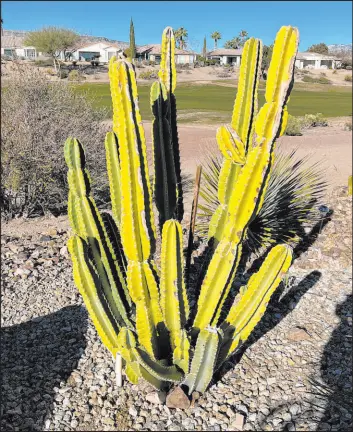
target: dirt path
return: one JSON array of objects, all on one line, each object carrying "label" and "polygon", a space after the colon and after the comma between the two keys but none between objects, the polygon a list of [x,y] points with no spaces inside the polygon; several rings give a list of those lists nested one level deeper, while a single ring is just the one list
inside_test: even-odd
[{"label": "dirt path", "polygon": [[[297,137],[283,136],[279,141],[285,150],[298,149],[298,156],[303,156],[311,153],[311,163],[319,160],[323,161],[324,174],[329,183],[328,195],[335,186],[347,185],[348,176],[352,173],[352,132],[342,130],[346,119],[334,119],[329,127],[315,128],[305,131],[305,135]],[[202,161],[203,156],[208,149],[218,150],[215,138],[217,126],[197,125],[179,125],[179,135],[181,158],[183,173],[189,175],[192,180],[195,175],[197,165]],[[69,225],[67,216],[61,216],[57,218],[39,218],[32,220],[18,219],[2,225],[2,233],[12,235],[19,233],[42,233],[54,227],[58,231],[67,229]],[[144,123],[147,143],[149,160],[151,161],[151,123]],[[188,215],[191,207],[192,193],[188,193],[184,200],[186,216]],[[105,122],[105,126],[109,127],[110,122]]]},{"label": "dirt path", "polygon": [[[352,172],[352,132],[343,130],[341,123],[336,123],[329,127],[320,127],[307,130],[303,136],[293,137],[287,136],[281,137],[278,141],[283,148],[290,150],[298,148],[298,156],[303,156],[309,153],[312,155],[311,162],[322,160],[326,178],[330,184],[329,189],[342,185],[346,185],[348,177]],[[207,149],[217,149],[217,144],[215,138],[217,126],[207,126],[183,125],[178,127],[179,135],[181,158],[181,164],[185,173],[193,175],[195,174],[197,164],[201,161],[204,154]],[[150,147],[151,143],[151,123],[144,123],[148,146]]]}]

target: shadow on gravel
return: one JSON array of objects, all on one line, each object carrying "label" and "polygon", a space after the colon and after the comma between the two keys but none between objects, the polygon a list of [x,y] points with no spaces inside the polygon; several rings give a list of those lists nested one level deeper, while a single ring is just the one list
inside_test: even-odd
[{"label": "shadow on gravel", "polygon": [[86,345],[85,335],[87,328],[87,312],[82,306],[68,306],[55,313],[34,319],[25,323],[1,329],[1,430],[6,431],[18,430],[23,431],[43,430],[46,417],[52,408],[54,395],[54,387],[59,387],[60,381],[66,381],[77,366]]},{"label": "shadow on gravel", "polygon": [[317,283],[321,276],[320,271],[312,271],[298,284],[290,288],[288,292],[284,294],[285,287],[282,282],[272,297],[269,303],[265,313],[258,325],[257,325],[247,341],[232,355],[215,376],[214,383],[219,380],[240,361],[246,350],[268,332],[278,325],[282,319],[286,317],[297,305],[304,294],[308,291]]},{"label": "shadow on gravel", "polygon": [[336,315],[340,318],[340,322],[333,332],[330,339],[325,346],[321,361],[321,377],[320,381],[312,380],[315,389],[314,394],[318,400],[322,399],[326,401],[326,405],[324,409],[324,413],[316,431],[327,430],[327,423],[341,431],[352,430],[353,401],[352,392],[352,303],[353,295],[348,295],[345,300],[336,306]]},{"label": "shadow on gravel", "polygon": [[[293,429],[293,423],[310,421],[308,422],[316,424],[316,431],[319,432],[331,430],[347,432],[352,430],[352,351],[351,323],[348,318],[352,316],[352,295],[349,295],[342,303],[337,306],[336,313],[340,318],[340,323],[333,332],[330,339],[325,346],[321,360],[321,365],[320,369],[321,375],[319,379],[313,378],[309,379],[311,390],[304,395],[306,400],[310,405],[306,413],[301,412],[296,415],[292,415],[291,422],[283,422],[277,430],[285,432]],[[285,403],[272,408],[270,412],[259,425],[262,431],[264,430],[270,419],[280,415],[281,410],[287,411],[291,404],[290,400]]]}]

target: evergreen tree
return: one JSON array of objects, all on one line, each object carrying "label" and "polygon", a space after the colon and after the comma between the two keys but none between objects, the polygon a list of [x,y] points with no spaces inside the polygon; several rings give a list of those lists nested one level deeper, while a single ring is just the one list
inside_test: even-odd
[{"label": "evergreen tree", "polygon": [[134,27],[133,22],[131,17],[130,26],[130,52],[132,61],[135,57],[136,59],[136,49],[135,42]]},{"label": "evergreen tree", "polygon": [[204,37],[203,51],[202,54],[204,58],[206,58],[207,52],[206,37]]}]

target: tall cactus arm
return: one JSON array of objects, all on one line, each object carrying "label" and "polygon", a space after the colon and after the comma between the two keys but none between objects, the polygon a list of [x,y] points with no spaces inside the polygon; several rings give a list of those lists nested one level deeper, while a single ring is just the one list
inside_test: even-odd
[{"label": "tall cactus arm", "polygon": [[162,240],[161,265],[161,278],[160,282],[161,304],[162,311],[167,329],[170,330],[172,350],[178,348],[177,353],[183,351],[182,346],[184,343],[182,330],[186,323],[189,313],[189,307],[186,292],[183,272],[182,229],[180,223],[174,220],[169,220],[163,225]]},{"label": "tall cactus arm", "polygon": [[173,31],[171,27],[167,27],[164,31],[162,36],[161,55],[161,61],[159,74],[159,79],[162,84],[164,84],[167,91],[168,114],[167,119],[171,129],[171,140],[173,152],[174,166],[174,171],[176,176],[177,186],[177,206],[175,212],[174,218],[180,221],[182,220],[184,211],[183,200],[183,195],[181,175],[180,159],[179,142],[177,126],[177,116],[175,92],[176,84],[175,51],[175,39]]},{"label": "tall cactus arm", "polygon": [[173,30],[171,27],[166,27],[163,32],[162,36],[161,53],[161,58],[160,69],[158,75],[161,82],[165,85],[168,92],[174,93],[176,86],[176,78],[175,55],[175,38]]},{"label": "tall cactus arm", "polygon": [[151,194],[146,154],[146,143],[139,108],[135,73],[131,65],[123,60],[111,64],[110,71],[112,97],[114,101],[112,108],[116,107],[116,132],[119,143],[119,154],[120,158],[122,199],[121,233],[122,241],[127,258],[134,261],[143,261],[149,259],[154,252],[155,246],[155,235],[154,218],[152,210]]},{"label": "tall cactus arm", "polygon": [[119,328],[109,312],[109,310],[105,309],[98,293],[101,289],[101,283],[96,273],[92,264],[89,260],[86,249],[84,246],[84,242],[79,236],[72,236],[68,242],[68,248],[72,259],[74,280],[83,298],[90,316],[104,345],[110,350],[115,358],[117,352]]},{"label": "tall cactus arm", "polygon": [[118,147],[118,141],[116,136],[114,132],[108,132],[105,139],[106,158],[107,164],[107,170],[110,188],[110,191],[113,216],[116,222],[118,227],[120,227],[121,221],[121,204],[122,200],[121,193],[121,180],[120,165]]},{"label": "tall cactus arm", "polygon": [[212,378],[220,339],[218,334],[217,329],[211,328],[201,330],[198,336],[194,354],[189,373],[187,375],[183,383],[189,387],[189,396],[195,390],[201,393],[205,392]]},{"label": "tall cactus arm", "polygon": [[154,196],[157,208],[159,212],[159,225],[161,231],[165,221],[174,217],[177,203],[177,181],[175,168],[171,129],[168,120],[168,99],[166,87],[163,83],[157,82],[152,84],[150,97],[151,107],[154,117],[152,125],[152,136],[154,164],[154,179],[153,184]]},{"label": "tall cactus arm", "polygon": [[107,234],[101,217],[93,199],[89,194],[90,191],[89,180],[85,166],[84,150],[78,140],[69,137],[65,144],[65,157],[68,167],[68,180],[72,203],[70,209],[71,215],[70,219],[75,221],[74,228],[76,234],[83,238],[88,242],[91,249],[96,267],[102,282],[103,288],[114,314],[122,324],[130,325],[127,311],[131,303],[124,278],[123,271],[120,267],[120,263],[114,253],[114,251]]},{"label": "tall cactus arm", "polygon": [[236,349],[240,342],[245,342],[252,331],[258,323],[265,312],[268,303],[272,295],[280,283],[284,275],[288,270],[292,261],[292,250],[290,246],[284,244],[273,247],[268,254],[258,272],[251,276],[245,288],[240,295],[236,297],[235,301],[229,312],[225,322],[226,326],[230,326],[234,329],[233,340],[228,353],[229,355]]},{"label": "tall cactus arm", "polygon": [[246,150],[247,151],[252,142],[254,125],[254,121],[257,113],[258,105],[258,86],[262,57],[262,43],[259,39],[251,38],[244,44],[240,69],[238,89],[233,110],[231,125],[239,136]]},{"label": "tall cactus arm", "polygon": [[[221,241],[218,245],[211,260],[204,280],[202,284],[194,326],[199,328],[203,328],[211,323],[215,316],[219,316],[221,308],[230,288],[228,281],[233,281],[239,259],[239,246],[246,233],[247,226],[261,204],[262,195],[266,189],[273,161],[274,142],[280,130],[283,110],[290,92],[294,67],[294,63],[298,42],[296,29],[286,27],[280,30],[275,42],[276,54],[281,46],[280,55],[274,56],[271,61],[272,69],[269,86],[273,90],[268,94],[273,98],[272,102],[266,102],[257,116],[255,124],[256,139],[257,145],[249,150],[245,165],[241,169],[230,197],[227,215]],[[203,305],[211,306],[206,299],[214,306],[216,299],[221,299],[217,304],[217,310],[208,310]],[[223,265],[219,264],[222,256],[226,256],[227,260]],[[217,279],[217,273],[219,273],[219,283]],[[279,71],[276,75],[274,71]]]},{"label": "tall cactus arm", "polygon": [[239,239],[238,247],[232,248],[230,242],[222,240],[218,245],[213,255],[207,270],[206,275],[202,283],[200,294],[197,305],[197,312],[193,324],[193,328],[204,329],[209,325],[216,326],[220,315],[222,306],[228,294],[234,279],[237,267],[240,259],[242,247],[241,244],[241,239]]},{"label": "tall cactus arm", "polygon": [[159,358],[159,344],[158,344],[160,333],[160,326],[163,325],[163,318],[159,303],[159,293],[156,278],[153,267],[149,262],[138,263],[131,260],[128,265],[128,286],[132,299],[136,306],[136,329],[139,342],[153,358]]}]

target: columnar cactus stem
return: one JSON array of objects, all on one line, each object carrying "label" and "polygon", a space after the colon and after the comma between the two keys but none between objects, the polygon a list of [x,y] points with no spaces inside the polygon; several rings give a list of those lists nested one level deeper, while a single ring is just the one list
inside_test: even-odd
[{"label": "columnar cactus stem", "polygon": [[[76,139],[69,138],[65,145],[69,184],[68,211],[74,234],[68,244],[73,263],[74,279],[103,342],[116,360],[117,386],[121,385],[121,367],[123,358],[127,379],[136,384],[142,378],[158,389],[166,389],[173,383],[183,383],[188,386],[190,395],[194,390],[204,392],[210,383],[214,371],[246,339],[262,317],[271,296],[291,264],[292,252],[289,246],[277,245],[268,254],[262,266],[235,298],[226,318],[220,313],[230,294],[242,251],[242,244],[250,222],[261,206],[271,172],[275,142],[284,129],[287,115],[287,103],[292,84],[295,56],[298,44],[298,31],[291,27],[282,27],[277,36],[268,75],[264,105],[257,114],[257,93],[262,47],[260,40],[250,39],[245,45],[238,90],[231,125],[220,127],[217,132],[217,141],[224,160],[219,179],[218,197],[220,204],[211,222],[209,234],[214,239],[209,248],[210,260],[204,277],[196,289],[199,294],[196,307],[188,298],[184,272],[182,222],[183,210],[175,98],[176,75],[174,54],[175,44],[173,31],[169,27],[163,32],[161,68],[158,81],[151,88],[151,102],[153,115],[154,181],[150,188],[145,139],[139,108],[135,73],[132,65],[124,60],[112,59],[109,66],[113,111],[113,131],[107,134],[105,144],[113,214],[100,214],[90,193],[89,175],[86,169],[83,148]],[[156,237],[155,221],[152,206],[152,189],[158,212],[162,239],[160,277],[154,260]]]}]

